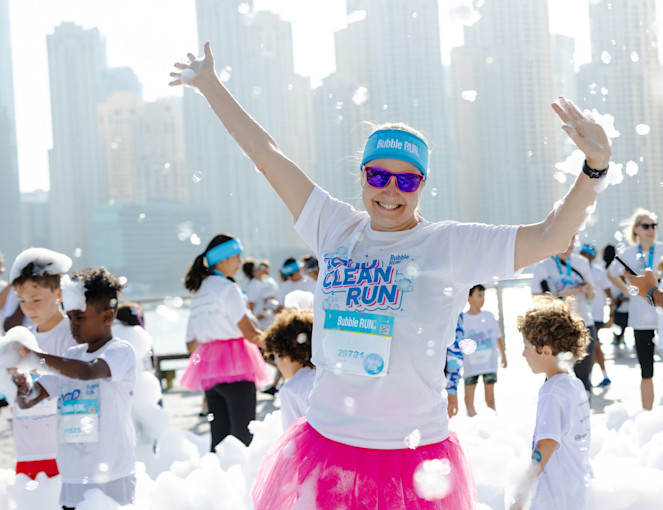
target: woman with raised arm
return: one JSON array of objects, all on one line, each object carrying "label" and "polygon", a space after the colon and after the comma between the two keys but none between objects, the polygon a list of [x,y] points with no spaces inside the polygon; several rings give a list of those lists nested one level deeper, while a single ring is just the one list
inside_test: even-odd
[{"label": "woman with raised arm", "polygon": [[477,496],[471,471],[455,435],[449,431],[443,368],[448,344],[453,341],[456,320],[464,305],[469,288],[477,282],[509,277],[523,267],[564,250],[597,198],[598,179],[605,176],[612,151],[603,129],[568,100],[561,98],[552,107],[563,122],[562,128],[586,155],[586,164],[570,191],[543,222],[524,226],[498,226],[427,221],[418,214],[419,201],[429,170],[427,140],[417,131],[403,124],[380,125],[367,139],[361,163],[361,189],[365,212],[332,198],[281,152],[272,137],[240,106],[216,76],[209,42],[205,44],[203,59],[189,54],[189,63],[177,63],[171,86],[184,83],[197,88],[256,167],[264,174],[294,216],[296,229],[314,251],[321,266],[315,296],[312,360],[318,370],[306,417],[295,422],[267,454],[251,493],[257,509],[294,507],[403,509],[424,508],[464,509],[476,506]]}]

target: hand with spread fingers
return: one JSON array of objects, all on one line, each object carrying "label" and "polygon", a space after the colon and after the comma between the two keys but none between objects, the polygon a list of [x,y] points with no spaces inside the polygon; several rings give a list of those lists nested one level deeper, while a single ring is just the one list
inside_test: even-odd
[{"label": "hand with spread fingers", "polygon": [[552,108],[563,122],[562,129],[586,156],[587,164],[591,169],[600,170],[608,167],[612,152],[609,140],[602,126],[598,124],[589,111],[582,112],[571,100],[559,96],[558,101],[552,104]]},{"label": "hand with spread fingers", "polygon": [[189,63],[176,62],[173,66],[181,71],[177,72],[171,72],[170,75],[173,79],[169,84],[170,86],[189,85],[199,89],[204,86],[205,82],[216,78],[214,67],[214,58],[211,51],[210,41],[204,44],[204,58],[197,58],[193,53],[188,53],[187,56]]}]

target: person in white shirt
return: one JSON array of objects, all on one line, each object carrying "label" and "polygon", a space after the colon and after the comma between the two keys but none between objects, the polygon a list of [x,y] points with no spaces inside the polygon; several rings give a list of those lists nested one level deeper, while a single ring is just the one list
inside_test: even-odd
[{"label": "person in white shirt", "polygon": [[281,269],[281,273],[286,279],[283,283],[280,290],[280,296],[279,300],[281,304],[285,303],[286,296],[291,292],[298,290],[313,292],[315,291],[316,281],[306,275],[303,274],[302,265],[294,258],[289,258],[285,260]]},{"label": "person in white shirt", "polygon": [[[568,194],[543,222],[524,226],[498,226],[426,221],[417,211],[429,170],[429,147],[423,134],[404,124],[379,125],[367,139],[361,161],[361,194],[366,211],[359,211],[327,194],[281,151],[270,135],[238,104],[216,75],[210,44],[205,43],[203,59],[189,54],[189,63],[176,63],[171,86],[185,83],[198,89],[258,170],[264,174],[293,215],[295,227],[319,260],[320,272],[315,291],[312,360],[316,367],[316,378],[305,419],[294,422],[265,457],[251,492],[255,508],[290,508],[297,506],[332,508],[368,507],[373,508],[472,508],[478,501],[470,467],[455,434],[450,431],[443,369],[447,351],[470,287],[478,281],[506,278],[527,265],[564,250],[598,196],[600,178],[606,174],[612,149],[602,128],[563,97],[553,105],[565,131],[586,155],[586,163]],[[449,483],[430,494],[420,483],[420,463],[428,461],[438,462],[449,461]]]},{"label": "person in white shirt", "polygon": [[[632,295],[622,278],[625,274],[625,267],[615,258],[608,268],[608,276],[615,286],[626,295],[630,295],[628,325],[633,328],[634,333],[636,350],[641,369],[641,396],[643,409],[652,410],[654,401],[654,387],[653,380],[655,343],[654,338],[658,324],[658,315],[654,307],[649,306],[648,301],[636,293]],[[659,262],[663,256],[663,243],[656,241],[657,223],[655,213],[644,209],[637,209],[628,221],[625,233],[633,245],[617,255],[637,274],[643,274],[646,269],[656,270]]]},{"label": "person in white shirt", "polygon": [[135,433],[130,415],[135,379],[135,353],[130,344],[114,337],[111,328],[116,312],[119,293],[124,286],[103,267],[96,269],[87,269],[62,279],[63,304],[69,318],[71,333],[78,345],[68,349],[63,357],[31,351],[21,344],[15,343],[23,357],[39,366],[42,362],[60,375],[42,375],[33,386],[30,378],[15,376],[18,389],[17,403],[23,409],[33,407],[45,399],[56,399],[58,406],[58,447],[57,458],[62,484],[59,502],[65,510],[72,510],[82,502],[87,490],[98,489],[121,505],[133,504],[135,491]]},{"label": "person in white shirt", "polygon": [[210,421],[211,433],[211,453],[227,435],[233,435],[248,446],[253,437],[248,428],[250,421],[255,419],[256,407],[256,387],[265,386],[269,381],[264,359],[260,350],[259,331],[254,317],[247,308],[240,288],[232,279],[240,269],[243,248],[239,240],[226,234],[219,234],[210,241],[204,252],[198,255],[190,266],[185,278],[185,286],[192,294],[186,335],[187,349],[191,354],[181,381],[182,385],[192,391],[204,391],[209,412],[214,418]]},{"label": "person in white shirt", "polygon": [[591,310],[591,303],[595,296],[595,292],[589,263],[585,258],[573,253],[576,237],[574,236],[565,251],[544,260],[536,265],[531,283],[531,291],[533,296],[549,293],[555,297],[564,298],[572,297],[572,309],[581,316],[590,332],[591,342],[588,348],[587,356],[580,359],[574,367],[575,374],[583,383],[589,396],[591,391],[591,383],[590,378],[593,361],[593,353],[596,340],[596,330]]},{"label": "person in white shirt", "polygon": [[[589,458],[591,435],[589,402],[581,381],[569,372],[568,358],[577,359],[587,356],[587,346],[590,342],[589,333],[582,319],[570,310],[566,302],[550,297],[537,301],[537,306],[517,318],[517,327],[523,338],[524,347],[523,355],[534,374],[545,374],[546,379],[539,392],[533,441],[531,471],[523,479],[508,504],[508,509],[519,509],[524,508],[558,510],[580,510],[587,507],[586,486],[592,474]],[[535,484],[536,490],[530,507],[526,500]]]},{"label": "person in white shirt", "polygon": [[308,407],[309,399],[315,378],[315,368],[311,361],[311,340],[313,321],[313,311],[309,309],[286,308],[276,316],[274,323],[262,333],[261,337],[264,342],[266,351],[274,354],[276,364],[286,381],[279,390],[281,417],[282,426],[284,431],[298,419],[304,416]]}]

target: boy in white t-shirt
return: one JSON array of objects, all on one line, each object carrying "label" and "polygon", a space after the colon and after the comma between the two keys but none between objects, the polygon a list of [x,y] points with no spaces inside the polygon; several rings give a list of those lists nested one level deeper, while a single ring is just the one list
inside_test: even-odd
[{"label": "boy in white t-shirt", "polygon": [[276,364],[286,381],[281,387],[279,391],[281,406],[281,418],[284,431],[295,421],[305,415],[315,378],[315,368],[311,362],[311,338],[313,323],[313,311],[293,308],[287,308],[277,315],[274,322],[261,336],[265,343],[266,350],[274,354]]},{"label": "boy in white t-shirt", "polygon": [[586,348],[590,341],[589,334],[582,319],[570,311],[568,303],[549,297],[537,302],[537,306],[517,318],[517,326],[523,337],[524,347],[523,355],[534,374],[546,374],[546,380],[539,392],[539,396],[533,442],[531,470],[522,482],[516,495],[510,503],[510,508],[526,507],[527,496],[537,486],[530,508],[537,509],[577,510],[586,508],[587,484],[592,475],[589,459],[590,438],[590,406],[583,384],[570,371],[574,361],[587,355]]},{"label": "boy in white t-shirt", "polygon": [[37,366],[45,365],[59,375],[43,375],[32,385],[30,378],[15,377],[18,390],[17,404],[22,408],[29,408],[48,398],[55,398],[58,403],[58,445],[57,460],[62,482],[60,503],[65,510],[72,509],[82,502],[87,491],[97,488],[121,505],[133,503],[135,488],[135,434],[130,413],[135,380],[135,355],[131,344],[113,337],[111,327],[116,314],[118,294],[123,285],[103,267],[75,273],[72,278],[64,277],[62,283],[63,303],[70,321],[71,332],[78,345],[67,350],[64,357],[34,352],[19,344],[15,344],[23,357]]},{"label": "boy in white t-shirt", "polygon": [[463,313],[464,341],[470,343],[463,353],[463,371],[465,394],[465,400],[468,416],[472,417],[477,414],[474,405],[474,398],[479,376],[483,378],[486,405],[495,411],[494,385],[497,381],[498,351],[503,369],[507,367],[507,363],[503,339],[499,326],[492,313],[482,309],[485,302],[485,287],[479,284],[470,289],[468,298],[469,310]]},{"label": "boy in white t-shirt", "polygon": [[[29,248],[18,255],[12,266],[10,273],[10,281],[19,301],[19,305],[23,313],[33,324],[30,329],[35,336],[40,349],[45,353],[62,356],[66,350],[76,344],[70,332],[69,321],[61,308],[60,277],[70,269],[72,262],[66,255],[43,248]],[[59,474],[56,460],[57,452],[57,406],[55,401],[46,401],[28,410],[24,410],[15,405],[13,409],[12,423],[16,456],[16,473],[22,473],[33,479],[42,471],[50,478]],[[31,375],[34,379],[43,370],[39,370]]]}]

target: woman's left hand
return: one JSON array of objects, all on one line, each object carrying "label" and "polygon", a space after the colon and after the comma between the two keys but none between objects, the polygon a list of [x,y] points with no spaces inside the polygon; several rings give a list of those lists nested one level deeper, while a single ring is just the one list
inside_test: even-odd
[{"label": "woman's left hand", "polygon": [[560,97],[557,102],[553,103],[552,108],[563,122],[562,129],[585,155],[589,167],[595,170],[601,170],[608,167],[612,152],[609,140],[603,128],[594,119],[589,111],[582,112],[574,103],[564,97]]}]

